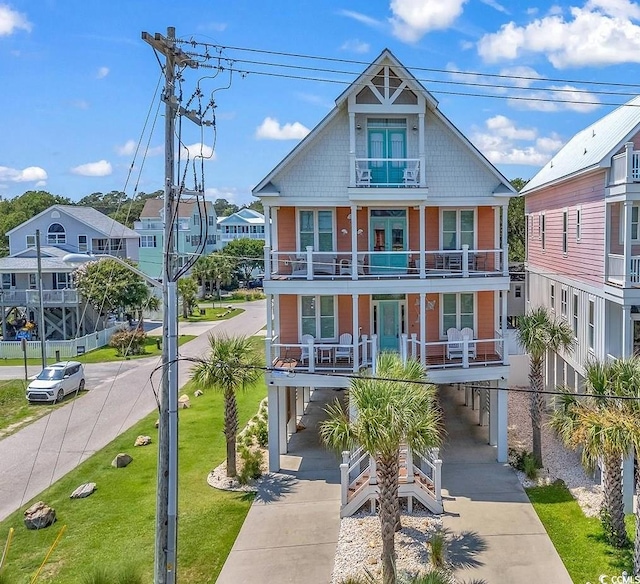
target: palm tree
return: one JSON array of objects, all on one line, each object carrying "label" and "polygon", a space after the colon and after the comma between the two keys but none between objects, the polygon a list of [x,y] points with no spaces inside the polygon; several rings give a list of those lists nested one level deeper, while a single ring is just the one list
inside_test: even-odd
[{"label": "palm tree", "polygon": [[541,468],[543,464],[542,457],[541,428],[544,410],[544,399],[542,393],[544,389],[543,366],[545,355],[548,350],[554,352],[559,350],[572,351],[575,345],[573,330],[564,320],[552,317],[545,307],[538,307],[519,319],[517,330],[517,336],[520,343],[530,357],[530,367],[529,378],[532,391],[531,395],[530,412],[532,423],[532,452],[538,467]]},{"label": "palm tree", "polygon": [[221,286],[229,283],[232,279],[235,267],[235,264],[233,260],[219,252],[214,252],[206,256],[200,257],[194,266],[193,272],[194,278],[202,280],[203,292],[206,288],[206,282],[211,282],[220,301],[220,290]]},{"label": "palm tree", "polygon": [[[376,462],[377,479],[379,487],[379,515],[381,524],[382,546],[383,584],[394,584],[396,580],[395,567],[395,534],[399,465],[398,453],[401,445],[406,444],[415,451],[422,452],[441,443],[441,419],[435,395],[435,388],[431,385],[420,385],[388,378],[359,377],[352,380],[348,398],[358,414],[351,420],[348,412],[339,401],[327,408],[328,419],[320,425],[320,437],[326,445],[337,450],[351,449],[361,446]],[[397,356],[381,356],[382,371],[400,371],[402,367]],[[408,361],[406,368],[423,370],[422,365],[414,361]]]},{"label": "palm tree", "polygon": [[608,395],[622,395],[627,366],[620,363],[603,363],[595,361],[587,364],[585,374],[585,385],[586,395],[577,395],[565,389],[560,399],[560,406],[553,414],[551,424],[565,444],[572,449],[582,448],[582,463],[588,469],[593,469],[599,460],[602,468],[603,500],[601,516],[606,533],[612,544],[623,548],[628,542],[624,519],[624,508],[620,467],[622,460],[634,446],[640,444],[640,431],[636,416],[621,400],[611,399]]},{"label": "palm tree", "polygon": [[236,438],[238,431],[238,415],[236,397],[236,393],[256,381],[261,374],[260,367],[262,363],[251,343],[250,339],[246,337],[234,337],[209,335],[210,353],[206,359],[196,365],[192,373],[192,379],[196,385],[202,388],[214,388],[222,391],[224,395],[224,432],[226,439],[227,469],[227,476],[235,477],[237,473],[236,462]]}]

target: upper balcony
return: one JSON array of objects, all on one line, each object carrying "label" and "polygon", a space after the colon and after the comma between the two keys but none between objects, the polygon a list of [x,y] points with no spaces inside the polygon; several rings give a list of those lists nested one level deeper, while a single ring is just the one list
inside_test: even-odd
[{"label": "upper balcony", "polygon": [[[14,289],[10,290],[0,290],[0,304],[7,306],[35,306],[39,305],[39,291],[30,289],[24,290],[19,290]],[[77,305],[79,301],[78,291],[74,289],[62,289],[58,290],[43,290],[43,305],[48,306]]]},{"label": "upper balcony", "polygon": [[407,188],[426,187],[424,168],[424,160],[417,158],[352,158],[350,182],[350,187],[365,188]]},{"label": "upper balcony", "polygon": [[504,259],[504,250],[498,249],[471,250],[466,244],[460,250],[396,251],[316,252],[309,246],[305,252],[285,251],[272,251],[265,245],[265,280],[363,280],[444,278],[455,277],[464,278],[475,277],[508,276],[508,266]]},{"label": "upper balcony", "polygon": [[609,178],[609,183],[606,190],[606,195],[611,196],[622,195],[628,193],[640,193],[640,151],[634,149],[634,145],[632,141],[625,144],[625,151],[613,156]]}]

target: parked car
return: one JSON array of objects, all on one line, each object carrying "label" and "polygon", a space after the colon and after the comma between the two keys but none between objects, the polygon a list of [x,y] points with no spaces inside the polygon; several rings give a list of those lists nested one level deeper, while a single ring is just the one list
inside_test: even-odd
[{"label": "parked car", "polygon": [[29,402],[60,402],[67,394],[83,390],[85,386],[85,380],[84,371],[82,363],[75,361],[66,361],[53,364],[43,369],[40,373],[28,386],[26,392],[26,397]]}]

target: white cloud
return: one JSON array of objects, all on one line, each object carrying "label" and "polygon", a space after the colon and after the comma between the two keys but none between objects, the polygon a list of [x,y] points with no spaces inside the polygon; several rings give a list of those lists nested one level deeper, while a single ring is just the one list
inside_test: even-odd
[{"label": "white cloud", "polygon": [[303,138],[311,131],[299,122],[289,123],[281,125],[276,118],[267,117],[257,129],[255,136],[258,139],[281,140],[298,140]]},{"label": "white cloud", "polygon": [[[512,164],[538,166],[544,165],[563,144],[558,135],[553,133],[549,136],[539,137],[536,128],[520,128],[510,119],[500,115],[490,118],[485,122],[486,130],[476,130],[472,135],[471,140],[486,157],[494,164]],[[521,144],[527,141],[531,144]]]},{"label": "white cloud", "polygon": [[542,77],[533,68],[526,66],[514,66],[516,67],[504,68],[498,73],[504,76],[508,76],[510,81],[514,86],[526,88],[532,84],[534,80]]},{"label": "white cloud", "polygon": [[394,36],[405,42],[412,43],[418,41],[423,35],[432,30],[441,30],[450,27],[462,12],[464,4],[469,0],[391,0],[390,7],[393,15],[390,19]]},{"label": "white cloud", "polygon": [[9,5],[5,4],[0,4],[0,36],[7,36],[12,34],[17,30],[21,29],[30,32],[32,29],[32,25],[24,14],[11,9]]},{"label": "white cloud", "polygon": [[187,156],[191,159],[198,158],[202,158],[211,160],[215,160],[215,154],[212,147],[208,145],[200,143],[196,143],[189,145],[183,145],[181,148],[181,153],[183,157]]},{"label": "white cloud", "polygon": [[130,156],[134,154],[136,147],[136,142],[131,139],[126,141],[123,145],[116,146],[116,153],[120,156]]},{"label": "white cloud", "polygon": [[109,74],[110,70],[107,66],[103,66],[98,69],[98,70],[96,74],[96,78],[98,79],[102,79],[106,77]]},{"label": "white cloud", "polygon": [[487,62],[519,59],[525,52],[542,53],[558,69],[571,67],[600,66],[640,61],[640,27],[634,21],[640,20],[640,5],[628,0],[588,0],[582,8],[572,6],[567,17],[559,11],[552,12],[523,26],[510,22],[502,26],[497,32],[485,35],[478,41],[478,53]]},{"label": "white cloud", "polygon": [[340,48],[341,50],[355,53],[360,54],[367,54],[370,50],[370,44],[357,39],[353,39],[347,41],[342,44]]},{"label": "white cloud", "polygon": [[572,111],[580,113],[588,113],[597,109],[600,105],[600,100],[597,95],[585,91],[569,85],[559,86],[550,85],[544,90],[533,90],[525,92],[512,93],[512,97],[517,96],[521,99],[509,99],[510,106],[519,109],[523,109],[546,112],[567,111]]},{"label": "white cloud", "polygon": [[46,184],[47,184],[45,180],[40,180],[34,184],[34,187],[39,188],[46,186]]},{"label": "white cloud", "polygon": [[383,27],[383,23],[380,21],[369,16],[355,11],[347,10],[341,10],[337,13],[357,21],[373,28],[379,28]]},{"label": "white cloud", "polygon": [[483,3],[500,12],[504,13],[508,13],[508,11],[505,7],[500,4],[495,0],[479,0]]},{"label": "white cloud", "polygon": [[228,27],[227,23],[219,22],[208,22],[210,23],[205,23],[198,25],[198,30],[205,30],[219,32],[223,32]]},{"label": "white cloud", "polygon": [[35,166],[26,167],[23,170],[0,166],[0,182],[32,182],[45,181],[48,177],[47,173],[43,168]]},{"label": "white cloud", "polygon": [[99,160],[101,161],[87,163],[71,168],[71,172],[78,175],[98,177],[107,176],[112,174],[112,166],[108,161],[104,160]]}]

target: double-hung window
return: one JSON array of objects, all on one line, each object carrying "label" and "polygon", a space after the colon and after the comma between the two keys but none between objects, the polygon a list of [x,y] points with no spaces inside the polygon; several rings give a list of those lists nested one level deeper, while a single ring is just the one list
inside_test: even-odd
[{"label": "double-hung window", "polygon": [[590,350],[594,350],[595,342],[595,301],[589,298],[588,309],[588,346]]},{"label": "double-hung window", "polygon": [[317,340],[332,340],[336,338],[336,304],[333,296],[317,295],[303,295],[301,298],[301,335],[310,334]]},{"label": "double-hung window", "polygon": [[555,311],[556,307],[556,299],[555,284],[551,284],[550,287],[550,303],[551,309]]},{"label": "double-hung window", "polygon": [[299,242],[301,251],[305,251],[309,245],[316,251],[334,251],[333,218],[333,211],[329,210],[299,210]]},{"label": "double-hung window", "polygon": [[470,249],[474,249],[475,231],[475,215],[474,210],[442,210],[442,249],[447,250],[451,250],[462,249],[462,245],[468,245]]},{"label": "double-hung window", "polygon": [[572,305],[572,327],[575,338],[578,336],[579,306],[579,298],[578,294],[574,292],[573,296]]},{"label": "double-hung window", "polygon": [[545,250],[546,228],[545,214],[541,212],[540,219],[540,231],[541,247],[543,251]]},{"label": "double-hung window", "polygon": [[448,328],[454,328],[461,329],[466,327],[474,329],[474,293],[459,293],[457,294],[442,294],[442,329],[441,334],[445,338]]},{"label": "double-hung window", "polygon": [[140,247],[143,248],[153,248],[157,247],[156,236],[157,235],[141,235],[140,238]]},{"label": "double-hung window", "polygon": [[581,239],[581,228],[582,216],[581,207],[577,207],[576,210],[576,241],[580,241]]},{"label": "double-hung window", "polygon": [[566,288],[562,288],[561,293],[561,315],[566,319],[567,315],[568,305],[568,291]]},{"label": "double-hung window", "polygon": [[2,273],[1,278],[2,290],[8,290],[15,287],[16,283],[15,274],[13,273]]},{"label": "double-hung window", "polygon": [[36,246],[36,236],[34,235],[27,235],[26,238],[26,247],[29,248],[35,248]]},{"label": "double-hung window", "polygon": [[562,217],[562,250],[565,255],[568,253],[568,211],[564,209]]}]

